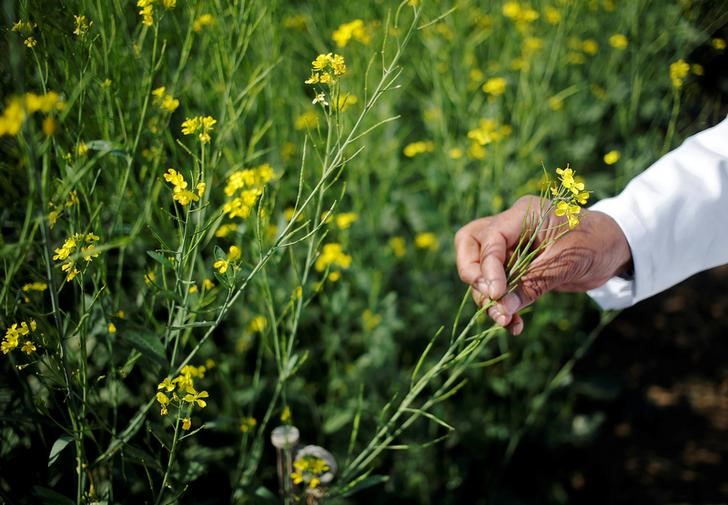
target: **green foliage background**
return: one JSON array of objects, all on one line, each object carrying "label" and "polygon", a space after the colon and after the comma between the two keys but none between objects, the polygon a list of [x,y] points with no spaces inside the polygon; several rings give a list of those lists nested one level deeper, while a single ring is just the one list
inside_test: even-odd
[{"label": "green foliage background", "polygon": [[[0,137],[2,268],[0,327],[35,318],[43,346],[34,357],[15,352],[0,359],[0,497],[10,503],[151,503],[159,499],[163,474],[169,473],[171,488],[164,499],[186,503],[264,503],[277,493],[275,453],[269,442],[270,430],[288,408],[304,442],[326,446],[344,465],[353,426],[359,425],[354,450],[362,449],[380,426],[384,406],[406,393],[411,374],[432,336],[445,325],[422,366],[432,366],[447,348],[449,331],[466,290],[457,277],[451,243],[456,228],[477,217],[501,211],[522,194],[538,192],[542,164],[550,169],[570,163],[586,180],[596,199],[611,195],[687,135],[718,121],[725,114],[726,56],[710,40],[726,35],[727,9],[720,1],[535,0],[529,4],[540,16],[531,22],[516,22],[503,14],[504,2],[424,1],[417,8],[392,2],[183,1],[167,11],[157,1],[154,24],[145,28],[134,2],[81,0],[53,2],[23,0],[2,4],[0,83],[5,108],[13,96],[56,90],[67,101],[53,136],[43,134],[40,116],[27,117],[20,135]],[[388,476],[386,482],[338,502],[435,503],[535,503],[568,503],[562,483],[547,467],[526,478],[533,494],[502,478],[524,435],[553,450],[589,437],[600,426],[598,416],[575,428],[574,400],[582,394],[601,394],[575,384],[569,368],[595,337],[601,316],[585,296],[548,295],[528,311],[524,336],[513,338],[502,332],[480,349],[463,388],[431,411],[456,429],[420,417],[373,465],[374,474]],[[174,462],[168,458],[174,427],[151,406],[158,385],[201,342],[192,364],[215,361],[202,382],[209,404],[191,417],[197,433],[181,441]],[[268,162],[276,173],[252,215],[227,237],[216,237],[226,177],[234,171]],[[192,178],[203,162],[207,169],[208,214],[195,249],[177,249],[185,209],[174,203],[163,173],[172,166]],[[359,133],[377,125],[343,152],[350,160],[334,168],[322,192],[316,185],[327,163],[327,131],[350,131],[417,12],[414,34],[397,63],[391,88],[366,112]],[[339,86],[358,101],[328,118],[305,81],[315,55],[332,51],[344,55],[348,69]],[[70,233],[93,231],[101,236],[101,254],[70,284],[50,257]],[[340,243],[353,262],[334,283],[312,266],[318,251],[329,242]],[[509,136],[483,145],[485,155],[473,157],[470,134],[484,118],[512,127]],[[300,193],[315,197],[301,212],[302,241],[284,248],[277,240]],[[183,120],[200,115],[217,118],[211,142],[202,155],[197,139],[180,134]],[[336,47],[331,33],[353,19],[362,19],[371,39]],[[672,86],[668,67],[680,58],[702,65],[702,75],[689,74],[680,90]],[[233,244],[243,249],[243,260],[235,274],[216,274],[212,266]],[[162,85],[181,102],[170,114],[153,105],[151,91]],[[184,264],[201,292],[191,297],[181,280],[181,264],[167,260],[177,252],[192,252]],[[239,286],[249,277],[245,289],[204,340],[207,325],[225,311],[226,285]],[[326,210],[359,215],[349,229],[320,221]],[[35,22],[33,50],[12,27],[19,19]],[[50,204],[62,207],[74,190],[80,199],[50,227]],[[504,94],[490,97],[480,86],[493,76],[507,79]],[[433,150],[408,158],[402,149],[417,141],[432,141]],[[75,14],[94,22],[85,36],[73,35]],[[188,307],[182,329],[172,330],[172,307]],[[296,128],[298,117],[314,112],[319,127]],[[46,292],[26,294],[21,287],[30,282],[47,282]],[[118,438],[141,411],[140,425],[121,445]],[[623,51],[609,45],[612,34],[625,34],[629,45]],[[435,246],[417,248],[417,235],[434,233]],[[616,165],[606,166],[602,155],[615,149],[622,154]],[[406,252],[398,256],[389,243],[395,237],[405,240]],[[151,271],[171,284],[148,285],[143,278]],[[214,23],[195,32],[194,21],[209,13]],[[281,361],[276,343],[291,343],[291,352]],[[179,357],[166,339],[168,333],[178,333]],[[262,332],[249,325],[260,314],[268,321]],[[240,421],[253,417],[257,424],[243,433]],[[583,50],[587,38],[598,44],[595,54]],[[557,9],[560,20],[550,23],[545,9]],[[201,290],[206,277],[216,282],[214,290]]]}]

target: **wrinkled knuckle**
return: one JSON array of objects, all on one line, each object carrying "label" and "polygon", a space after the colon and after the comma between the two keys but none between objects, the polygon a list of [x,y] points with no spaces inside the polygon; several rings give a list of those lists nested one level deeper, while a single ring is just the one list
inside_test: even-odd
[{"label": "wrinkled knuckle", "polygon": [[530,278],[522,283],[521,290],[525,296],[526,300],[522,300],[527,303],[531,303],[545,294],[549,289],[549,284],[546,278],[542,277],[533,277],[535,278]]}]

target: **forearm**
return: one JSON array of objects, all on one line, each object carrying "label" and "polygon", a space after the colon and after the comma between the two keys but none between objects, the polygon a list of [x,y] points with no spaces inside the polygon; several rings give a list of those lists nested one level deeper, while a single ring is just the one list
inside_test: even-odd
[{"label": "forearm", "polygon": [[634,269],[634,278],[630,281],[618,278],[611,279],[604,286],[588,292],[603,308],[624,308],[664,290],[697,272],[728,262],[728,118],[718,125],[687,139],[681,146],[662,158],[632,181],[619,196],[598,202],[591,208],[611,216],[622,230],[630,247]]}]

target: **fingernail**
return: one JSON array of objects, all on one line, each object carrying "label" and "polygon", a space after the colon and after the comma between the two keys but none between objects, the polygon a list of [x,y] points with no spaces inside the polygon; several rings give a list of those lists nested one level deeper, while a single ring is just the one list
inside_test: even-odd
[{"label": "fingernail", "polygon": [[500,302],[509,314],[513,314],[520,308],[521,304],[520,299],[517,294],[513,293],[509,293],[502,298]]},{"label": "fingernail", "polygon": [[495,320],[498,325],[502,326],[506,326],[507,322],[507,319],[505,315],[498,315]]},{"label": "fingernail", "polygon": [[488,289],[489,283],[488,281],[481,277],[476,280],[476,281],[474,285],[475,289],[485,295],[489,294],[488,293]]}]

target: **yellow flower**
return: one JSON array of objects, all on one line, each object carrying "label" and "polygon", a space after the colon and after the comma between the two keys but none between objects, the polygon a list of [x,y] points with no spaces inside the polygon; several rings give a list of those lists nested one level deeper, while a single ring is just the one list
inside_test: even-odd
[{"label": "yellow flower", "polygon": [[85,156],[88,154],[89,150],[88,145],[83,142],[81,142],[77,145],[76,150],[78,156]]},{"label": "yellow flower", "polygon": [[434,251],[438,249],[439,245],[437,238],[434,233],[428,232],[424,232],[419,234],[415,238],[415,246],[420,249],[429,249]]},{"label": "yellow flower", "polygon": [[346,46],[351,39],[356,40],[366,45],[370,42],[370,36],[364,25],[364,22],[360,19],[356,19],[350,22],[342,24],[333,32],[332,37],[337,46],[342,48]]},{"label": "yellow flower", "polygon": [[187,417],[182,419],[182,430],[188,431],[191,427],[191,419]]},{"label": "yellow flower", "polygon": [[721,52],[725,50],[727,45],[725,39],[719,38],[713,38],[711,41],[711,45],[716,51]]},{"label": "yellow flower", "polygon": [[267,325],[267,319],[262,315],[257,315],[250,321],[247,327],[248,331],[253,332],[263,332]]},{"label": "yellow flower", "polygon": [[228,260],[233,261],[238,260],[241,256],[241,251],[239,247],[234,245],[229,248],[228,256],[227,254]]},{"label": "yellow flower", "polygon": [[19,132],[26,117],[26,113],[20,101],[16,98],[11,100],[0,118],[0,136],[7,135],[16,136]]},{"label": "yellow flower", "polygon": [[585,39],[582,44],[582,50],[586,53],[592,55],[598,54],[599,47],[598,43],[593,39]]},{"label": "yellow flower", "polygon": [[170,400],[168,396],[162,392],[160,390],[156,395],[156,400],[160,405],[165,406],[169,404]]},{"label": "yellow flower", "polygon": [[42,126],[42,130],[45,135],[49,137],[55,134],[57,130],[57,122],[52,117],[48,116],[43,119]]},{"label": "yellow flower", "polygon": [[212,116],[197,116],[192,118],[188,118],[182,123],[181,128],[183,135],[191,135],[199,132],[198,137],[202,144],[209,143],[211,139],[209,132],[211,132],[217,121]]},{"label": "yellow flower", "polygon": [[37,349],[35,345],[31,340],[26,340],[28,341],[25,341],[21,348],[21,351],[29,356],[33,351],[34,353]]},{"label": "yellow flower", "polygon": [[420,154],[434,151],[435,145],[433,141],[419,141],[408,144],[404,147],[403,151],[404,155],[411,158]]},{"label": "yellow flower", "polygon": [[558,96],[551,96],[547,101],[548,107],[554,111],[558,111],[562,109],[563,107],[563,99]]},{"label": "yellow flower", "polygon": [[285,406],[280,416],[280,421],[285,423],[289,422],[292,418],[292,412],[289,406]]},{"label": "yellow flower", "polygon": [[463,152],[461,148],[457,147],[454,147],[448,150],[448,156],[452,159],[454,160],[462,158],[463,154]]},{"label": "yellow flower", "polygon": [[213,264],[213,268],[217,269],[220,274],[224,274],[228,270],[229,264],[228,260],[224,259],[217,259]]},{"label": "yellow flower", "polygon": [[332,53],[320,54],[311,63],[312,67],[311,76],[304,82],[307,84],[333,84],[337,77],[343,76],[347,71],[344,58],[340,55]]},{"label": "yellow flower", "polygon": [[399,236],[396,236],[389,239],[389,246],[396,258],[403,258],[406,254],[406,243],[403,237]]},{"label": "yellow flower", "polygon": [[41,292],[46,290],[48,286],[47,283],[38,281],[38,282],[29,283],[22,286],[21,290],[24,292],[35,291],[39,291]]},{"label": "yellow flower", "polygon": [[382,318],[380,315],[376,314],[369,309],[365,309],[361,316],[363,329],[367,332],[371,332],[375,328],[381,323]]},{"label": "yellow flower", "polygon": [[211,14],[207,13],[203,14],[193,21],[192,29],[196,32],[200,32],[203,28],[214,25],[215,19]]},{"label": "yellow flower", "polygon": [[561,14],[560,14],[559,10],[551,6],[546,6],[544,10],[544,15],[548,23],[552,25],[556,25],[560,22],[561,18]]},{"label": "yellow flower", "polygon": [[193,388],[183,399],[183,401],[193,404],[197,404],[198,407],[202,408],[206,408],[206,403],[203,399],[209,396],[206,391],[196,392]]},{"label": "yellow flower", "polygon": [[606,153],[603,158],[605,164],[609,165],[613,165],[618,162],[621,156],[620,152],[616,150],[613,150]]},{"label": "yellow flower", "polygon": [[324,245],[321,253],[315,263],[316,270],[320,272],[331,266],[338,267],[345,269],[350,268],[352,257],[344,253],[341,244],[337,243],[329,243]]},{"label": "yellow flower", "polygon": [[173,199],[179,203],[184,206],[188,204],[193,201],[198,201],[199,197],[195,194],[190,191],[186,190],[178,190],[176,187],[173,193]]},{"label": "yellow flower", "polygon": [[335,222],[337,227],[342,230],[347,229],[356,221],[358,220],[358,214],[353,212],[349,212],[347,213],[343,213],[335,215]]},{"label": "yellow flower", "polygon": [[246,433],[253,429],[254,429],[257,424],[257,420],[253,417],[246,417],[241,420],[240,429],[241,432]]},{"label": "yellow flower", "polygon": [[571,204],[565,201],[558,201],[555,211],[555,216],[566,216],[569,228],[572,229],[579,223],[579,218],[578,216],[582,208],[578,205]]},{"label": "yellow flower", "polygon": [[24,41],[24,45],[29,48],[35,48],[37,44],[37,40],[34,37],[30,36],[32,37],[27,37]]},{"label": "yellow flower", "polygon": [[348,94],[344,96],[339,96],[333,107],[341,112],[345,112],[350,105],[354,105],[358,103],[358,97]]},{"label": "yellow flower", "polygon": [[81,37],[85,36],[89,30],[93,22],[89,22],[85,15],[74,15],[75,28],[73,32],[75,36]]},{"label": "yellow flower", "polygon": [[147,286],[151,285],[155,282],[156,278],[156,274],[152,271],[148,271],[144,276],[144,281]]},{"label": "yellow flower", "polygon": [[[166,86],[161,86],[152,91],[152,95],[154,96],[153,103],[159,108],[168,112],[174,112],[178,108],[180,103],[178,99],[174,98],[171,94],[166,93]],[[184,123],[183,126],[184,129]]]},{"label": "yellow flower", "polygon": [[215,286],[215,284],[211,279],[207,278],[203,280],[203,289],[207,291],[212,290]]},{"label": "yellow flower", "polygon": [[142,24],[145,26],[152,26],[154,22],[154,18],[153,17],[154,13],[153,0],[137,0],[137,7],[140,8],[139,14],[142,18]]},{"label": "yellow flower", "polygon": [[614,48],[620,50],[625,50],[628,46],[629,41],[625,35],[617,33],[609,37],[609,44]]},{"label": "yellow flower", "polygon": [[494,97],[499,96],[504,94],[506,89],[507,83],[506,79],[502,77],[495,77],[486,81],[482,86],[482,91]]},{"label": "yellow flower", "polygon": [[107,331],[111,334],[113,334],[117,332],[117,329],[114,323],[113,322],[109,322],[107,327]]},{"label": "yellow flower", "polygon": [[158,385],[157,390],[164,389],[168,392],[172,392],[175,388],[175,385],[168,376]]},{"label": "yellow flower", "polygon": [[680,59],[670,65],[669,69],[669,73],[672,85],[676,89],[680,89],[684,83],[684,79],[686,78],[690,71],[690,65],[683,60],[684,59]]},{"label": "yellow flower", "polygon": [[195,117],[191,118],[187,118],[182,124],[181,127],[183,135],[190,135],[195,133],[199,129],[200,123],[199,117]]},{"label": "yellow flower", "polygon": [[318,116],[315,111],[309,110],[296,117],[294,121],[294,128],[297,130],[307,130],[317,128],[319,124]]}]

